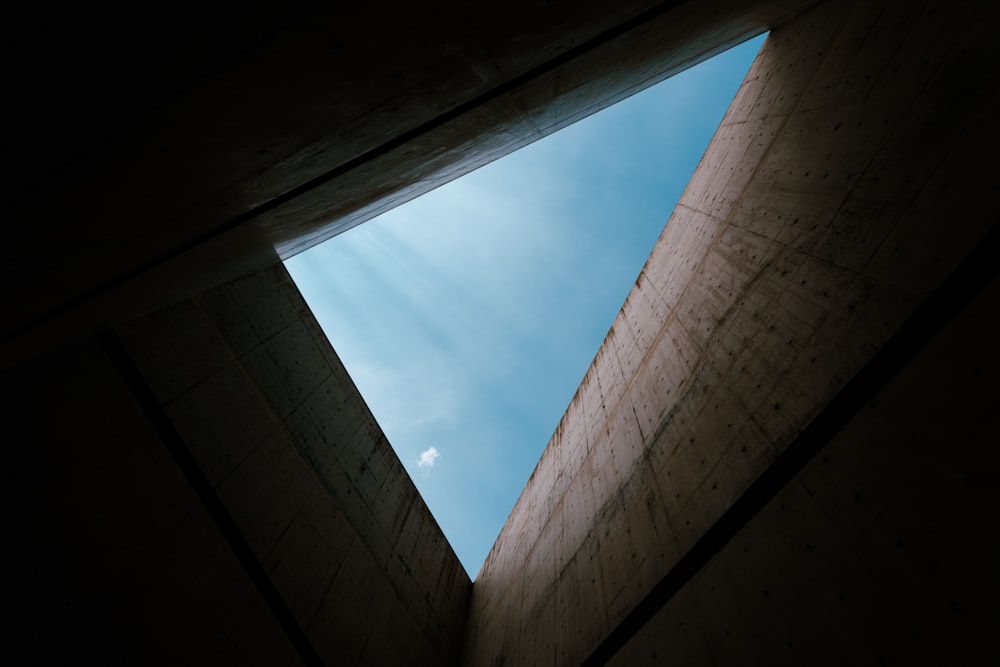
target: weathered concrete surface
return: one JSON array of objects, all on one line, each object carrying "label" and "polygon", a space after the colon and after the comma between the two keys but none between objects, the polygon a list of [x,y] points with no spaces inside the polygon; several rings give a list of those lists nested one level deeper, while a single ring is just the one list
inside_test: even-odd
[{"label": "weathered concrete surface", "polygon": [[13,437],[5,441],[10,451],[2,475],[7,533],[2,554],[7,585],[4,597],[6,660],[11,665],[54,664],[246,665],[250,655],[254,664],[301,664],[295,651],[200,502],[102,349],[92,340],[54,351],[26,368],[5,373],[4,383],[16,389],[5,406],[5,421]]},{"label": "weathered concrete surface", "polygon": [[896,664],[990,664],[995,657],[992,635],[1000,616],[996,596],[1000,581],[995,565],[999,556],[990,516],[979,508],[997,508],[1000,497],[991,477],[1000,460],[995,444],[1000,425],[995,392],[982,391],[1000,372],[1000,350],[993,342],[999,322],[996,309],[1000,280],[940,334],[824,448],[795,481],[772,500],[737,537],[614,658],[612,665],[784,664],[793,665]]},{"label": "weathered concrete surface", "polygon": [[[323,9],[254,7],[222,42],[175,40],[170,20],[150,30],[192,50],[152,54],[169,81],[136,88],[146,65],[103,70],[85,48],[71,64],[53,40],[54,71],[96,71],[100,105],[79,94],[82,122],[49,114],[23,126],[11,164],[41,168],[7,182],[12,210],[4,267],[7,274],[4,361],[46,354],[3,372],[10,465],[4,467],[9,531],[2,557],[14,589],[4,599],[13,662],[297,664],[300,652],[165,446],[169,435],[140,408],[118,362],[86,335],[58,349],[51,344],[101,323],[113,323],[155,404],[176,432],[323,662],[450,663],[463,640],[465,664],[573,664],[582,661],[798,434],[996,222],[997,12],[994,3],[829,1],[773,31],[479,575],[467,617],[468,583],[291,283],[279,268],[255,275],[126,325],[123,320],[252,269],[336,229],[315,222],[335,210],[347,225],[595,108],[813,2],[699,2],[664,6],[663,16],[493,99],[453,118],[448,113],[639,13],[648,4],[510,6],[478,25],[461,12],[370,10],[390,20],[380,31],[361,7],[330,34],[348,34],[344,55],[331,54]],[[993,469],[996,283],[970,311],[955,322],[777,498],[724,549],[616,657],[624,664],[647,661],[815,663],[830,659],[986,663],[998,595],[989,533],[998,499],[978,471]],[[444,116],[421,140],[406,133]],[[317,188],[298,186],[350,165]],[[73,131],[32,131],[64,119]],[[227,25],[228,15],[212,15],[203,26]],[[386,58],[361,63],[370,46]],[[18,328],[40,314],[46,324]]]},{"label": "weathered concrete surface", "polygon": [[[278,266],[128,324],[118,332],[142,376],[317,653],[326,664],[444,664],[456,660],[471,583],[283,267]],[[22,651],[43,661],[62,655],[64,625],[98,598],[110,616],[91,620],[92,649],[75,649],[83,662],[102,659],[104,650],[120,650],[125,662],[146,663],[161,646],[164,664],[218,664],[240,656],[254,664],[293,664],[299,659],[219,531],[164,446],[162,429],[145,417],[100,349],[92,346],[58,355],[42,366],[51,373],[14,379],[28,386],[21,432],[33,434],[20,472],[41,477],[44,483],[18,485],[30,508],[23,518],[28,533],[15,541],[24,580],[13,597],[14,606],[57,597],[33,586],[55,587],[68,611],[46,623],[44,610],[24,621],[39,626]],[[88,365],[71,371],[75,383],[62,394],[45,394],[65,363]],[[49,574],[30,565],[36,554],[41,562],[70,568],[49,582]],[[118,634],[135,639],[116,648]]]},{"label": "weathered concrete surface", "polygon": [[997,10],[977,3],[829,2],[773,30],[507,522],[476,581],[464,655],[465,664],[578,664],[595,648],[890,335],[995,222],[996,186],[988,164],[1000,146],[992,116],[997,107],[998,65],[990,51]]},{"label": "weathered concrete surface", "polygon": [[24,286],[9,293],[0,320],[0,360],[20,359],[56,340],[126,320],[265,267],[587,115],[759,32],[816,0],[704,0],[692,3],[644,0],[475,3],[438,0],[428,2],[304,4],[264,2],[223,9],[160,3],[111,17],[96,11],[67,17],[68,31],[52,15],[18,16],[5,62],[34,63],[8,83],[17,128],[6,163],[16,166],[7,202],[2,282]]}]

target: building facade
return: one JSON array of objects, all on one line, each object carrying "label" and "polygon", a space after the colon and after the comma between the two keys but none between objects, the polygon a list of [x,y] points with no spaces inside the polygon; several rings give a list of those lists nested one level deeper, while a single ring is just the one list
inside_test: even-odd
[{"label": "building facade", "polygon": [[[6,572],[13,583],[6,614],[14,663],[614,665],[651,664],[989,664],[998,610],[994,539],[997,350],[996,114],[1000,68],[992,43],[999,10],[987,2],[693,0],[689,2],[523,3],[469,7],[453,2],[340,7],[264,3],[236,8],[149,7],[136,14],[39,16],[23,10],[7,62],[31,62],[11,75],[17,132],[12,139],[3,354],[8,431]],[[478,576],[470,582],[279,260],[765,30],[769,36]]]}]

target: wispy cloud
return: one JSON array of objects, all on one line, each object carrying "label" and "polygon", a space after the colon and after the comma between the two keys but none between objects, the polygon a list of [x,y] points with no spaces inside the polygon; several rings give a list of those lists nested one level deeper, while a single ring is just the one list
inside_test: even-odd
[{"label": "wispy cloud", "polygon": [[440,455],[436,447],[431,446],[426,450],[421,453],[418,462],[418,467],[422,470],[427,471],[434,466],[435,461]]}]

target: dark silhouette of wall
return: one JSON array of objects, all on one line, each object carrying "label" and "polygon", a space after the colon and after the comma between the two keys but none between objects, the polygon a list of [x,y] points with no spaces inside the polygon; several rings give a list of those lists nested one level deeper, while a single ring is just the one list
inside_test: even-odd
[{"label": "dark silhouette of wall", "polygon": [[343,664],[442,664],[456,660],[471,582],[285,270],[280,265],[129,323],[93,342],[69,346],[15,372],[9,380],[18,388],[16,422],[24,438],[18,447],[12,492],[20,520],[13,534],[17,563],[7,570],[17,585],[9,618],[17,619],[22,639],[14,656],[33,663],[109,661],[131,664]]}]

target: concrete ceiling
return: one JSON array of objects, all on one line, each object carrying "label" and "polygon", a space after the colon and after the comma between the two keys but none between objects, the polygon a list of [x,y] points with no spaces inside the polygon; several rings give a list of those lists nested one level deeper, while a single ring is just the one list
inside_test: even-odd
[{"label": "concrete ceiling", "polygon": [[7,148],[10,174],[5,181],[8,238],[2,262],[7,293],[2,327],[4,364],[26,357],[56,341],[122,321],[292,255],[719,52],[812,4],[813,0],[738,1],[581,3],[564,2],[471,5],[446,0],[441,2],[333,5],[264,2],[207,8],[198,3],[138,6],[127,12],[76,9],[55,18],[39,9],[21,8],[11,23],[19,28],[5,47],[10,76],[14,136]]}]

